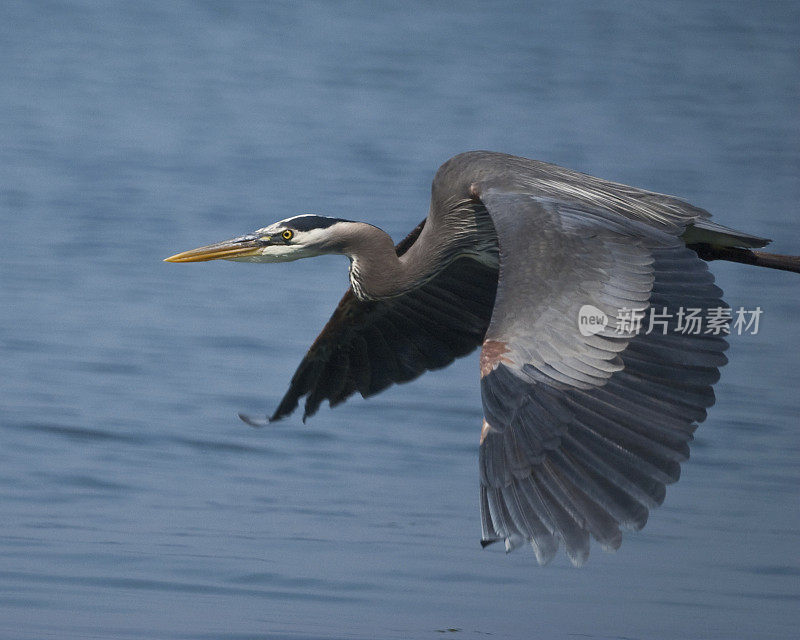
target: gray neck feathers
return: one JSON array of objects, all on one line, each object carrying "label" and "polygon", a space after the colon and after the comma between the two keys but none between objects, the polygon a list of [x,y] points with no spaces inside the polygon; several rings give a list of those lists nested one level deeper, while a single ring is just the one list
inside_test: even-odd
[{"label": "gray neck feathers", "polygon": [[488,264],[497,265],[497,242],[493,227],[484,208],[470,201],[454,201],[439,212],[430,214],[420,235],[406,253],[398,257],[391,237],[379,228],[364,223],[352,222],[336,224],[337,250],[350,258],[350,280],[354,292],[360,300],[376,300],[399,296],[421,286],[434,277],[457,258],[468,255]]}]

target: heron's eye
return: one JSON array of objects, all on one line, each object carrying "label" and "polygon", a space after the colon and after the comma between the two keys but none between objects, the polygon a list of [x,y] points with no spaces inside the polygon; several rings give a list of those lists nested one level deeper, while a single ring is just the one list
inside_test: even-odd
[{"label": "heron's eye", "polygon": [[293,237],[293,231],[287,229],[283,231],[281,235],[284,240],[287,241],[291,240]]}]

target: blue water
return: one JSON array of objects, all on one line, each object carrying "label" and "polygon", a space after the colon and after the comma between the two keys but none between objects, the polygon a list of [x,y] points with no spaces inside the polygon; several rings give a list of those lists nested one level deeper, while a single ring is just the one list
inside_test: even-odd
[{"label": "blue water", "polygon": [[479,549],[477,449],[481,415],[475,357],[364,402],[358,398],[303,425],[297,416],[271,430],[250,430],[235,412],[264,413],[274,408],[298,362],[346,287],[346,260],[331,257],[280,265],[162,263],[171,253],[241,234],[290,215],[307,211],[371,221],[399,239],[425,215],[432,172],[456,152],[480,147],[544,159],[623,182],[680,195],[714,212],[721,223],[775,239],[774,251],[800,254],[800,7],[792,2],[514,3],[137,2],[3,2],[0,9],[0,632],[2,638],[545,638],[791,638],[800,623],[800,401],[798,276],[727,264],[712,265],[731,305],[764,309],[758,335],[734,336],[714,407],[699,431],[682,478],[642,532],[628,534],[616,555],[594,550],[587,566],[574,570],[563,557],[541,569],[528,550]]}]

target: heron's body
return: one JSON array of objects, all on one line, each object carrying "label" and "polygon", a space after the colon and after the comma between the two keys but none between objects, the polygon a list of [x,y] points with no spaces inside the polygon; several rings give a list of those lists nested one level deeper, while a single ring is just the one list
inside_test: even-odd
[{"label": "heron's body", "polygon": [[[397,248],[386,233],[368,224],[311,216],[292,217],[244,237],[172,256],[174,262],[221,258],[260,262],[285,261],[329,252],[349,256],[351,288],[301,364],[272,420],[286,416],[305,395],[305,416],[312,415],[326,398],[333,407],[357,391],[365,397],[449,363],[482,345],[480,365],[484,419],[480,439],[480,499],[484,544],[503,539],[508,549],[529,540],[540,562],[548,561],[562,542],[576,565],[587,559],[590,535],[608,550],[620,546],[620,527],[642,528],[650,509],[663,501],[666,484],[677,481],[694,430],[714,401],[712,386],[725,359],[723,331],[690,333],[681,324],[686,307],[711,316],[727,308],[703,260],[719,258],[795,271],[800,270],[799,258],[753,252],[769,241],[711,223],[709,213],[675,198],[606,181],[545,163],[491,152],[469,152],[452,158],[436,172],[428,216]],[[659,311],[664,331],[635,330],[626,317]],[[605,315],[607,323],[596,331],[583,331],[578,318],[586,307]]]}]

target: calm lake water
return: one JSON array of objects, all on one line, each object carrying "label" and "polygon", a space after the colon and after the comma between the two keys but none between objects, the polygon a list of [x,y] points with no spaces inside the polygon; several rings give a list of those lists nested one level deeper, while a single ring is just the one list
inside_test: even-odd
[{"label": "calm lake water", "polygon": [[295,213],[312,212],[371,221],[399,239],[427,213],[430,178],[439,164],[461,150],[484,148],[540,158],[631,184],[679,195],[712,211],[721,223],[775,239],[775,252],[800,253],[800,4],[787,2],[517,3],[145,2],[111,4],[87,2],[5,2],[0,5],[0,587],[0,637],[7,638],[501,638],[791,638],[800,624],[800,393],[800,278],[726,263],[713,266],[730,305],[764,309],[758,335],[734,336],[714,407],[699,431],[682,478],[642,532],[628,534],[616,555],[594,549],[588,565],[577,571],[562,556],[542,569],[528,550],[480,549],[477,455],[481,413],[475,357],[364,402],[359,398],[302,424],[297,416],[269,430],[253,430],[236,419],[235,412],[264,413],[274,408],[298,362],[346,287],[346,260],[331,257],[282,265],[164,264],[166,255],[247,232]]}]

